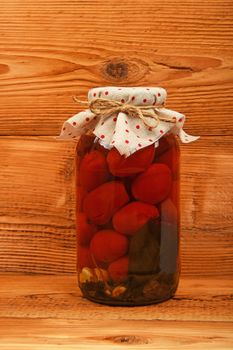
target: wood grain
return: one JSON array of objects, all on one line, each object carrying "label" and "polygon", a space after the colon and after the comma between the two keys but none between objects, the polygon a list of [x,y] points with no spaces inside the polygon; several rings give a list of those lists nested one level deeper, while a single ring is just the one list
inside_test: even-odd
[{"label": "wood grain", "polygon": [[[233,348],[232,329],[233,309],[232,302],[233,240],[232,209],[233,177],[233,124],[231,116],[233,105],[233,2],[229,0],[168,0],[164,2],[156,0],[94,1],[52,0],[1,0],[0,23],[0,259],[0,300],[0,347],[5,350],[106,349],[145,349],[224,350]],[[56,141],[52,136],[58,135],[64,120],[81,110],[80,106],[72,102],[72,94],[84,98],[90,88],[103,85],[130,86],[162,86],[168,90],[167,107],[184,113],[187,117],[185,128],[189,133],[203,136],[197,143],[182,146],[181,193],[182,205],[181,240],[182,278],[175,298],[164,303],[145,307],[109,307],[92,303],[84,299],[77,288],[75,275],[65,275],[75,271],[76,251],[75,247],[74,158],[75,143]]]},{"label": "wood grain", "polygon": [[[8,272],[65,273],[75,272],[75,229],[74,214],[75,210],[74,193],[74,157],[75,143],[58,141],[51,137],[1,137],[0,142],[0,181],[1,185],[0,204],[0,237],[1,241],[0,250],[1,261],[0,270]],[[198,143],[182,146],[182,190],[181,194],[182,204],[181,252],[183,271],[183,275],[210,275],[217,276],[232,275],[233,260],[232,247],[233,240],[231,195],[233,191],[232,146],[232,138],[224,136],[220,141],[214,137],[202,137]]]},{"label": "wood grain", "polygon": [[38,276],[14,275],[5,274],[0,276],[0,317],[38,318],[69,319],[90,320],[90,314],[92,320],[106,320],[140,320],[149,321],[153,320],[180,321],[200,321],[233,322],[233,306],[232,299],[233,285],[232,281],[228,279],[210,278],[181,278],[178,290],[174,298],[162,303],[155,305],[135,307],[110,307],[90,302],[82,297],[76,283],[76,275],[53,276],[37,275]]},{"label": "wood grain", "polygon": [[181,246],[184,272],[199,275],[217,275],[221,276],[225,274],[232,275],[233,252],[231,248],[233,240],[232,194],[233,188],[233,171],[232,164],[233,158],[232,137],[211,137],[200,139],[196,144],[184,145],[181,148],[181,221],[182,225],[181,232]]},{"label": "wood grain", "polygon": [[0,319],[3,324],[0,331],[2,347],[6,350],[42,350],[55,350],[61,348],[64,350],[88,350],[117,350],[126,348],[132,350],[140,349],[145,350],[158,350],[171,349],[175,350],[179,349],[184,350],[211,350],[215,349],[222,350],[232,349],[233,344],[232,335],[232,324],[221,322],[204,322],[206,323],[194,322],[138,321],[130,320],[122,321],[106,321],[100,320],[97,324],[90,320],[67,320],[47,319],[29,320],[13,319]]},{"label": "wood grain", "polygon": [[74,193],[74,143],[59,142],[52,138],[29,138],[25,137],[15,138],[0,138],[1,168],[0,174],[1,192],[0,196],[1,258],[1,267],[2,271],[57,273],[70,272],[75,270],[75,231],[74,214],[75,210]]},{"label": "wood grain", "polygon": [[77,94],[84,98],[89,88],[96,86],[110,85],[127,86],[161,85],[167,89],[169,94],[168,107],[184,113],[188,116],[187,128],[191,133],[199,135],[233,135],[233,118],[229,118],[233,105],[232,43],[233,39],[233,3],[229,0],[220,1],[216,0],[179,1],[169,0],[165,2],[149,0],[141,1],[126,0],[123,5],[117,0],[101,1],[67,1],[61,0],[51,1],[43,0],[31,1],[1,0],[0,24],[0,135],[53,135],[58,134],[63,121],[81,109],[71,101],[71,95]]},{"label": "wood grain", "polygon": [[4,350],[23,349],[46,349],[50,350],[59,348],[66,349],[94,349],[120,349],[126,346],[130,349],[219,349],[232,349],[233,343],[232,330],[233,310],[231,293],[233,289],[232,281],[224,279],[202,278],[182,279],[175,298],[164,303],[155,305],[131,308],[127,307],[110,307],[93,303],[82,298],[76,286],[76,276],[18,276],[5,274],[0,277],[0,332],[1,344]]}]

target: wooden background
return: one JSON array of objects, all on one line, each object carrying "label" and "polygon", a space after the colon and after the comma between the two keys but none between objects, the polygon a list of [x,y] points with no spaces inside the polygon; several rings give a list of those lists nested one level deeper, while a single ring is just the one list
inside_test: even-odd
[{"label": "wooden background", "polygon": [[95,0],[91,1],[79,0],[1,0],[0,21],[0,244],[1,273],[25,273],[66,274],[75,272],[74,172],[74,155],[75,143],[58,141],[54,137],[59,134],[63,121],[80,110],[70,97],[75,94],[85,98],[88,89],[97,86],[113,85],[122,86],[162,86],[168,90],[168,107],[186,114],[187,118],[185,129],[188,133],[202,136],[198,142],[182,146],[182,222],[181,243],[183,276],[228,276],[232,275],[233,255],[232,203],[233,183],[233,124],[232,120],[233,100],[233,0],[169,0],[165,1],[151,0]]}]

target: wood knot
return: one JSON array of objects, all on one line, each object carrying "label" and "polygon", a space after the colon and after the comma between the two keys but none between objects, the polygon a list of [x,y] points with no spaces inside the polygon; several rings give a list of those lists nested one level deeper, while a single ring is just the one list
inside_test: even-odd
[{"label": "wood knot", "polygon": [[115,82],[124,82],[128,84],[129,83],[137,82],[144,77],[148,70],[148,65],[144,62],[140,60],[136,59],[134,59],[130,60],[126,58],[122,59],[123,58],[114,57],[109,60],[104,62],[102,67],[101,69],[102,73],[108,81]]},{"label": "wood knot", "polygon": [[4,64],[0,64],[0,74],[6,73],[10,71],[10,69],[8,65]]},{"label": "wood knot", "polygon": [[106,73],[112,78],[116,79],[120,79],[120,80],[128,77],[128,64],[123,61],[119,60],[120,61],[115,60],[117,61],[111,61],[106,63],[105,68]]},{"label": "wood knot", "polygon": [[119,344],[119,343],[130,344],[149,344],[151,339],[140,336],[128,335],[122,335],[120,336],[113,336],[105,338],[105,340],[111,341],[111,342]]}]

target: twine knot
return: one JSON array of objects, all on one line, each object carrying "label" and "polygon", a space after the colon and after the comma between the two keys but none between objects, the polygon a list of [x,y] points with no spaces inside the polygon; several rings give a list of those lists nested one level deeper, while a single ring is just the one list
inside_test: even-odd
[{"label": "twine knot", "polygon": [[159,115],[159,109],[164,106],[160,105],[159,106],[149,105],[144,106],[140,105],[134,105],[119,101],[115,100],[101,98],[97,98],[90,101],[83,101],[73,96],[74,101],[83,104],[87,104],[90,111],[98,117],[109,117],[120,112],[124,113],[133,118],[138,118],[142,120],[147,127],[151,128],[155,128],[159,125],[159,121],[163,121],[172,123],[176,123],[176,118],[172,117],[164,116]]}]

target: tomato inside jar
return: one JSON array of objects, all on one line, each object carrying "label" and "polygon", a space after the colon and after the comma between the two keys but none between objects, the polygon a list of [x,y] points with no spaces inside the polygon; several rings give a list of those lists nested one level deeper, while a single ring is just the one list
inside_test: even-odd
[{"label": "tomato inside jar", "polygon": [[158,145],[153,144],[143,148],[129,156],[121,155],[116,148],[107,149],[97,142],[94,135],[82,135],[77,145],[76,152],[76,194],[77,204],[76,208],[77,228],[77,267],[79,287],[86,298],[96,302],[112,305],[143,305],[155,303],[171,298],[175,293],[178,283],[180,266],[179,261],[179,150],[175,135],[169,134],[163,136]]}]

